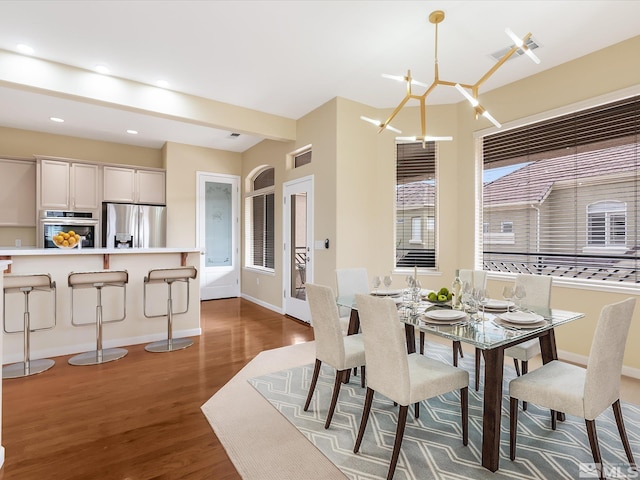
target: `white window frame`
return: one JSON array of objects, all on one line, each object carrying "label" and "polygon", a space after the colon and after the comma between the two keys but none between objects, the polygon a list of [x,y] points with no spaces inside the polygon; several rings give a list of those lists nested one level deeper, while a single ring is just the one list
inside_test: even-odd
[{"label": "white window frame", "polygon": [[[271,273],[275,273],[275,240],[271,248],[273,252],[273,267],[266,266],[269,248],[268,241],[266,237],[267,229],[267,219],[265,218],[263,223],[265,228],[263,229],[264,245],[264,251],[263,255],[264,261],[262,265],[258,265],[254,263],[253,248],[254,221],[253,214],[253,200],[258,197],[264,197],[265,201],[265,207],[267,204],[266,200],[269,195],[273,196],[272,202],[274,210],[272,217],[271,231],[275,232],[275,168],[270,166],[265,166],[252,174],[247,184],[251,190],[247,189],[245,196],[245,268]],[[274,169],[274,184],[270,186],[256,190],[252,190],[256,179],[262,174],[270,169]],[[265,217],[267,212],[265,208]]]}]

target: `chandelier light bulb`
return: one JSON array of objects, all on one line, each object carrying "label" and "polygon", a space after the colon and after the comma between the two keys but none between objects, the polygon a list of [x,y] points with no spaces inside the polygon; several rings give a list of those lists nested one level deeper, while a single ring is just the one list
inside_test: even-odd
[{"label": "chandelier light bulb", "polygon": [[455,86],[456,89],[470,102],[473,107],[477,107],[479,104],[478,100],[473,97],[458,83]]},{"label": "chandelier light bulb", "polygon": [[515,34],[508,26],[505,30],[505,32],[510,38],[518,48],[520,48],[535,64],[540,64],[540,60],[531,50],[531,49],[526,46],[522,39],[515,35]]},{"label": "chandelier light bulb", "polygon": [[501,125],[488,111],[484,110],[483,114],[482,112],[482,116],[483,116],[492,122],[497,128],[501,128]]},{"label": "chandelier light bulb", "polygon": [[384,125],[384,123],[378,120],[369,118],[369,117],[364,116],[360,116],[360,119],[367,122],[372,124],[382,129],[387,129],[399,134],[403,132],[400,130],[390,125]]}]

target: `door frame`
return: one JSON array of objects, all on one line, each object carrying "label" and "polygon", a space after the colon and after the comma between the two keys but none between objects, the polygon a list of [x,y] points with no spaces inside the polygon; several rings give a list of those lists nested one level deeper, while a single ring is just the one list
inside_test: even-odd
[{"label": "door frame", "polygon": [[283,183],[283,242],[284,246],[283,251],[283,310],[285,314],[309,323],[311,322],[311,317],[308,302],[304,300],[297,299],[290,291],[291,280],[291,257],[290,253],[291,223],[291,211],[290,207],[287,203],[287,198],[295,187],[306,184],[307,202],[307,262],[305,274],[305,283],[312,283],[314,278],[314,201],[314,176],[310,175]]},{"label": "door frame", "polygon": [[241,293],[241,289],[240,238],[240,183],[241,179],[239,175],[221,174],[212,172],[200,171],[196,171],[196,248],[200,248],[200,283],[201,287],[200,294],[202,300],[202,288],[204,288],[204,266],[205,256],[204,247],[201,243],[202,226],[200,221],[201,215],[201,199],[204,195],[201,185],[205,181],[210,180],[215,182],[235,184],[236,190],[232,204],[235,208],[234,216],[235,220],[232,230],[232,243],[234,246],[232,264],[237,275],[237,285],[234,294],[229,296],[239,297]]}]

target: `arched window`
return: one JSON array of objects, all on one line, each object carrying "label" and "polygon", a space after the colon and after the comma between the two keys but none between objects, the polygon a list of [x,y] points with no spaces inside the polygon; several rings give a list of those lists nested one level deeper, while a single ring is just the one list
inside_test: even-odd
[{"label": "arched window", "polygon": [[274,205],[275,173],[274,168],[270,167],[260,171],[251,179],[250,188],[245,197],[245,228],[246,256],[245,265],[249,267],[272,270],[274,269]]}]

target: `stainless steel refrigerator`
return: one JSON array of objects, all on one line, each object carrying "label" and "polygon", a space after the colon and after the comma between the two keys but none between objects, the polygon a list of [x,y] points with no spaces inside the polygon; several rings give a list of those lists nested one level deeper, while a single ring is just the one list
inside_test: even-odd
[{"label": "stainless steel refrigerator", "polygon": [[107,203],[103,203],[102,212],[102,247],[107,248],[157,248],[166,246],[166,207],[162,206],[150,205]]}]

